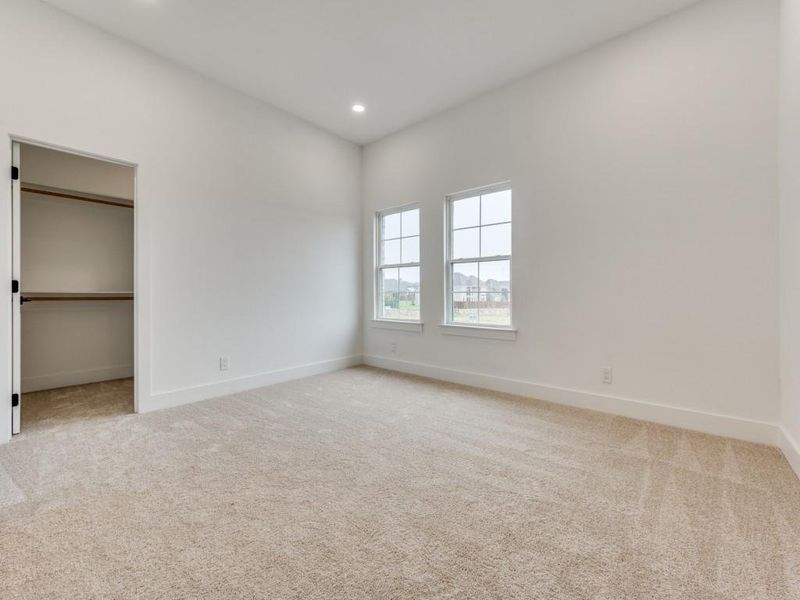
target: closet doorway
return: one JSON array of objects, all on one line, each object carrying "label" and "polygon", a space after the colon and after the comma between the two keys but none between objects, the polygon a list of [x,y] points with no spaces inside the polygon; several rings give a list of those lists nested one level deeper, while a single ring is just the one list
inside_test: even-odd
[{"label": "closet doorway", "polygon": [[134,411],[134,225],[135,167],[29,143],[13,142],[12,155],[12,273],[12,434],[56,427],[66,422],[85,421]]}]

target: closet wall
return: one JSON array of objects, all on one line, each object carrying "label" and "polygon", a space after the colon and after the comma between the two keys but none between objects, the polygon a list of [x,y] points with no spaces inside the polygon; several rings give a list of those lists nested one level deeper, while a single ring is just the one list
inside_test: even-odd
[{"label": "closet wall", "polygon": [[[78,201],[26,192],[22,194],[21,277],[23,294],[46,292],[129,292],[133,290],[133,209]],[[22,311],[22,385],[25,392],[133,376],[133,301],[73,301],[69,302],[31,302],[24,305]],[[131,168],[23,144],[21,151],[23,187],[57,188],[133,201],[134,173]]]}]

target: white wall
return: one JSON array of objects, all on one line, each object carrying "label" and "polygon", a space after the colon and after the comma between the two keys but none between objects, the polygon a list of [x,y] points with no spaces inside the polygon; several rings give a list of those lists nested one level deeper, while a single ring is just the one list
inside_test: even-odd
[{"label": "white wall", "polygon": [[[212,83],[36,2],[2,0],[0,47],[9,60],[0,87],[0,136],[21,136],[137,164],[137,282],[140,409],[149,410],[348,362],[361,351],[360,305],[368,322],[373,304],[370,257],[369,225],[375,209],[418,201],[423,206],[424,334],[366,329],[363,338],[369,358],[384,357],[391,366],[460,378],[462,370],[485,374],[481,382],[537,392],[539,396],[673,421],[708,429],[740,427],[741,437],[758,437],[779,420],[777,270],[777,0],[711,0],[372,145],[363,152],[363,180],[359,181],[360,149],[286,115]],[[514,274],[516,343],[443,336],[437,330],[443,313],[442,204],[445,194],[505,179],[513,181],[515,196]],[[0,268],[10,280],[10,213],[0,211]],[[601,366],[614,366],[615,384],[603,387],[598,373]],[[9,206],[7,173],[0,176],[0,205]],[[8,339],[11,306],[7,301],[0,336]],[[217,372],[217,358],[230,355],[231,371]],[[10,164],[10,144],[0,144],[0,164]],[[0,417],[0,441],[7,440],[9,419]],[[10,365],[7,346],[0,344],[0,364]],[[0,380],[10,394],[8,365]],[[365,195],[363,214],[359,210],[359,183]],[[389,356],[390,341],[397,341],[397,354]]]},{"label": "white wall", "polygon": [[[778,3],[773,0],[715,0],[701,4],[369,146],[364,150],[364,220],[370,224],[374,210],[416,202],[422,205],[423,334],[372,328],[371,260],[364,265],[365,353],[372,363],[713,431],[773,443],[779,412],[778,367],[777,126],[777,53]],[[520,332],[515,343],[440,335],[443,312],[443,202],[446,194],[509,179],[514,189],[514,321]],[[614,385],[601,384],[601,367],[614,367]],[[366,228],[364,254],[371,257],[372,232]]]},{"label": "white wall", "polygon": [[[298,374],[345,363],[360,352],[360,277],[359,148],[265,105],[217,85],[92,28],[38,2],[3,0],[0,24],[0,53],[9,58],[0,86],[0,138],[15,135],[138,164],[136,231],[137,352],[140,410],[149,410],[268,382],[289,372]],[[10,280],[10,211],[0,211],[0,279]],[[9,206],[9,175],[5,169],[0,176],[0,206]],[[0,339],[9,339],[11,300],[6,300],[0,331]],[[0,415],[0,442],[9,439],[10,407],[5,418]],[[6,398],[10,393],[10,369],[5,366],[0,379]],[[10,164],[9,142],[0,145],[0,164]],[[7,344],[0,344],[0,365],[10,365]],[[218,371],[218,356],[230,357],[230,371]]]},{"label": "white wall", "polygon": [[780,175],[781,247],[781,348],[782,422],[784,433],[783,450],[800,475],[800,0],[782,0],[781,58],[781,152]]},{"label": "white wall", "polygon": [[[78,292],[129,291],[133,289],[133,213],[132,209],[70,200],[44,195],[23,192],[21,206],[21,281],[23,293],[40,292]],[[22,307],[22,391],[27,392],[131,376],[133,372],[133,302],[31,302]],[[129,200],[134,198],[134,172],[132,168],[22,144],[21,153],[21,180],[28,185],[55,187],[84,193],[105,194]]]}]

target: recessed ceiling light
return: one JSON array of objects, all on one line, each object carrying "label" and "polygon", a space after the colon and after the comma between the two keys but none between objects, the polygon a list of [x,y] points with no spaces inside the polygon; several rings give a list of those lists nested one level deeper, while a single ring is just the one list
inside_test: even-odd
[{"label": "recessed ceiling light", "polygon": [[366,108],[363,104],[354,104],[352,107],[353,112],[357,113],[361,113],[365,112]]}]

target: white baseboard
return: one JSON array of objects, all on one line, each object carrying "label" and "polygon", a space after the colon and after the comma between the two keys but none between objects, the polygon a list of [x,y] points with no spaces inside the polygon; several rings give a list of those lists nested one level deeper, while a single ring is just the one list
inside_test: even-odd
[{"label": "white baseboard", "polygon": [[[364,364],[415,375],[538,399],[550,402],[598,411],[723,436],[780,447],[796,474],[800,477],[800,443],[794,440],[784,428],[775,424],[647,402],[499,377],[372,355],[352,355],[345,357],[278,370],[245,377],[153,394],[143,400],[139,412],[148,412],[248,390]],[[133,366],[126,365],[92,370],[61,373],[24,379],[22,383],[24,392],[123,378],[133,376]]]},{"label": "white baseboard", "polygon": [[140,400],[139,413],[163,409],[267,386],[287,381],[335,371],[362,364],[362,355],[353,355],[345,357],[278,370],[244,377],[152,394],[148,397]]},{"label": "white baseboard", "polygon": [[133,365],[119,365],[85,370],[63,372],[22,378],[21,384],[23,393],[64,387],[132,377],[133,373]]},{"label": "white baseboard", "polygon": [[800,444],[792,438],[788,432],[784,427],[780,427],[780,447],[787,460],[799,478],[800,478]]},{"label": "white baseboard", "polygon": [[665,405],[516,380],[372,355],[364,355],[364,362],[369,365],[455,383],[528,397],[550,402],[638,419],[686,429],[775,446],[779,444],[779,428],[777,424],[697,411]]}]

